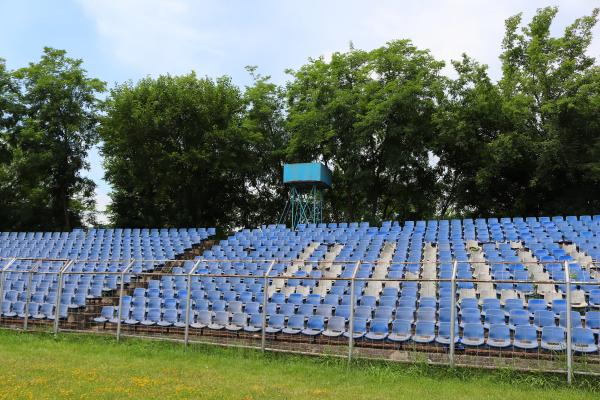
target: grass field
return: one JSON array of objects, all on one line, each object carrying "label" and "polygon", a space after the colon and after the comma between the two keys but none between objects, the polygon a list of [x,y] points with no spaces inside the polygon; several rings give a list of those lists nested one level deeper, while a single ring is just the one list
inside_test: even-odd
[{"label": "grass field", "polygon": [[57,339],[49,335],[0,331],[0,399],[54,399],[58,398],[75,399],[306,399],[445,399],[600,399],[600,381],[596,378],[577,378],[576,384],[570,388],[566,387],[563,376],[524,374],[506,370],[490,372],[481,370],[440,368],[423,365],[406,365],[359,361],[348,367],[345,361],[337,359],[317,358],[278,354],[263,354],[257,351],[192,345],[186,352],[181,344],[129,339],[118,344],[113,338],[63,334]]}]

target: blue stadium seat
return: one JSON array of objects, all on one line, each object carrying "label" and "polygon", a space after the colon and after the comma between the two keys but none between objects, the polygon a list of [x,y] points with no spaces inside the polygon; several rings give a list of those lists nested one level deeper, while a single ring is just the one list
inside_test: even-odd
[{"label": "blue stadium seat", "polygon": [[214,317],[212,321],[212,323],[208,324],[208,328],[212,330],[221,330],[225,328],[225,326],[229,325],[230,319],[230,314],[226,311],[218,311],[214,313]]},{"label": "blue stadium seat", "polygon": [[518,325],[515,330],[514,339],[513,345],[517,348],[527,350],[538,349],[537,331],[536,327],[531,325]]},{"label": "blue stadium seat", "polygon": [[505,348],[511,345],[511,339],[510,330],[508,326],[503,324],[494,324],[490,326],[490,327],[486,344],[491,347],[496,348]]},{"label": "blue stadium seat", "polygon": [[[571,311],[571,327],[574,328],[582,327],[582,317],[580,313],[576,311]],[[562,311],[561,313],[560,311],[559,321],[559,325],[566,329],[567,325],[567,313],[566,311]]]},{"label": "blue stadium seat", "polygon": [[325,329],[325,321],[323,316],[319,315],[313,315],[308,318],[307,327],[302,330],[302,334],[309,336],[315,336],[321,334]]},{"label": "blue stadium seat", "polygon": [[596,334],[600,334],[600,311],[588,311],[585,316],[586,326],[588,328],[592,329],[592,331]]},{"label": "blue stadium seat", "polygon": [[105,323],[107,322],[114,317],[114,307],[112,306],[104,306],[102,308],[100,317],[98,317],[94,318],[94,322],[101,323]]},{"label": "blue stadium seat", "polygon": [[263,317],[263,315],[258,313],[252,313],[254,314],[250,314],[250,319],[248,324],[243,327],[244,332],[258,332],[262,331]]},{"label": "blue stadium seat", "polygon": [[384,319],[380,319],[376,318],[371,321],[368,331],[365,336],[367,339],[374,340],[384,340],[388,335],[389,330],[388,325],[390,320],[386,318]]},{"label": "blue stadium seat", "polygon": [[265,330],[266,333],[272,333],[270,334],[281,332],[285,327],[285,315],[281,314],[275,314],[269,316],[268,324]]},{"label": "blue stadium seat", "polygon": [[556,326],[555,319],[555,315],[552,311],[546,310],[539,310],[534,313],[534,324],[540,332],[544,327],[552,327]]},{"label": "blue stadium seat", "polygon": [[576,352],[583,353],[594,353],[598,351],[598,348],[594,334],[591,328],[575,327],[572,331],[572,344],[573,348]]},{"label": "blue stadium seat", "polygon": [[207,327],[212,324],[213,318],[213,312],[206,310],[202,310],[197,313],[196,321],[190,323],[190,327],[197,329],[202,329]]},{"label": "blue stadium seat", "polygon": [[237,313],[233,313],[232,317],[229,323],[230,324],[225,325],[225,329],[229,331],[237,332],[242,330],[247,326],[248,320],[248,314],[247,314],[243,312],[235,312]]},{"label": "blue stadium seat", "polygon": [[542,328],[541,344],[541,348],[546,350],[557,351],[561,351],[566,348],[565,333],[564,328],[555,326],[546,326]]},{"label": "blue stadium seat", "polygon": [[484,328],[487,329],[493,324],[504,324],[505,322],[505,314],[503,310],[499,309],[489,309],[486,314],[484,320]]},{"label": "blue stadium seat", "polygon": [[480,323],[475,323],[473,324],[466,324],[463,329],[463,335],[461,339],[461,343],[467,346],[475,347],[483,345],[485,341],[484,334],[484,326]]},{"label": "blue stadium seat", "polygon": [[[359,318],[355,317],[353,322],[353,338],[355,339],[359,339],[363,337],[364,337],[367,332],[367,319],[358,317]],[[351,332],[347,331],[342,335],[349,338],[350,337],[350,333]]]},{"label": "blue stadium seat", "polygon": [[481,321],[481,315],[479,309],[480,308],[469,308],[461,310],[461,318],[460,327],[464,327],[466,324],[473,323],[480,323]]},{"label": "blue stadium seat", "polygon": [[157,322],[157,325],[163,327],[168,327],[173,325],[178,322],[179,322],[178,313],[177,309],[170,308],[166,310],[165,310],[162,317],[160,321]]},{"label": "blue stadium seat", "polygon": [[527,306],[529,313],[530,311],[530,316],[533,317],[536,311],[545,310],[547,310],[547,305],[545,300],[543,299],[530,299]]},{"label": "blue stadium seat", "polygon": [[391,332],[388,336],[388,339],[395,342],[405,342],[411,339],[412,331],[412,325],[411,321],[399,319],[397,319],[392,322],[392,328]]},{"label": "blue stadium seat", "polygon": [[530,314],[528,310],[518,309],[511,311],[509,315],[509,326],[511,330],[515,330],[517,326],[524,325],[530,325]]},{"label": "blue stadium seat", "polygon": [[417,320],[415,327],[415,332],[413,336],[412,335],[412,340],[417,343],[422,343],[424,344],[433,342],[435,338],[435,322],[426,320],[420,320],[422,321]]},{"label": "blue stadium seat", "polygon": [[287,326],[283,329],[283,333],[290,334],[297,334],[301,332],[305,329],[305,315],[299,315],[295,314],[290,317],[287,322]]},{"label": "blue stadium seat", "polygon": [[[445,345],[449,345],[451,342],[451,328],[452,324],[449,322],[444,322],[439,324],[438,333],[435,339],[436,342]],[[459,328],[458,324],[454,324],[455,330],[454,342],[457,343],[459,342]]]},{"label": "blue stadium seat", "polygon": [[340,316],[335,316],[328,319],[326,329],[322,333],[323,335],[329,337],[340,337],[344,333],[345,329],[345,318]]}]

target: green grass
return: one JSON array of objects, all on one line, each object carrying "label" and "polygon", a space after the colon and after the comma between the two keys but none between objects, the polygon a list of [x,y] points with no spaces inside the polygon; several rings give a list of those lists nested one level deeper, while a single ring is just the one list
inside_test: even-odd
[{"label": "green grass", "polygon": [[600,399],[600,379],[577,377],[574,387],[567,387],[564,376],[519,373],[505,370],[492,372],[472,369],[453,369],[420,365],[411,365],[358,361],[349,367],[344,360],[268,353],[263,355],[260,351],[193,345],[186,352],[181,344],[130,339],[117,343],[113,338],[84,335],[63,334],[57,339],[50,335],[0,331],[0,399],[28,398],[33,399],[178,399],[182,398],[207,399],[386,399],[533,399]]}]

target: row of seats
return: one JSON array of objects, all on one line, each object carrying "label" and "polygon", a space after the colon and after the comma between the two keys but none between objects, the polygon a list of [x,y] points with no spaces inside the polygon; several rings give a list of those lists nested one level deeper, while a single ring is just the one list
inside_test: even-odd
[{"label": "row of seats", "polygon": [[[292,335],[300,334],[313,337],[320,335],[331,338],[343,336],[358,339],[364,338],[376,341],[407,342],[411,340],[416,343],[425,344],[435,343],[447,345],[451,342],[451,322],[441,322],[437,324],[433,321],[415,321],[396,319],[390,322],[388,318],[377,318],[370,320],[358,316],[354,318],[353,331],[349,330],[347,320],[342,316],[334,316],[327,318],[322,315],[314,315],[308,316],[297,314],[287,317],[283,314],[268,315],[265,332],[271,334],[281,333]],[[455,323],[455,342],[468,347],[480,347],[486,345],[491,348],[503,349],[513,346],[518,349],[533,350],[538,348],[555,351],[563,351],[566,347],[565,328],[561,326],[543,326],[539,335],[536,327],[528,324],[518,325],[511,329],[507,324],[492,324],[486,329],[482,323],[473,322],[464,324],[461,329]],[[190,327],[196,329],[225,330],[235,332],[243,331],[254,333],[262,331],[263,321],[263,314],[255,313],[216,311],[203,310],[190,315]],[[186,324],[186,315],[173,308],[162,311],[158,309],[143,310],[122,321],[126,324],[134,325],[184,328]],[[593,353],[598,351],[593,329],[576,325],[572,332],[573,349],[577,352]],[[111,306],[105,306],[100,317],[94,318],[97,323],[116,323],[118,320],[115,308]],[[600,314],[596,321],[600,324]]]},{"label": "row of seats", "polygon": [[[476,308],[466,308],[456,310],[455,315],[456,320],[460,327],[470,323],[482,323],[486,328],[492,325],[505,324],[512,330],[521,325],[529,325],[541,330],[545,327],[556,326],[558,320],[558,326],[566,327],[568,311],[561,311],[557,316],[554,312],[547,310],[538,310],[532,313],[522,309],[514,309],[509,312],[499,309],[489,309],[483,314]],[[385,319],[389,322],[395,319],[407,320],[411,322],[420,321],[426,321],[438,323],[451,322],[452,315],[450,308],[442,308],[438,310],[432,307],[420,307],[416,309],[408,306],[395,308],[384,306],[375,307],[365,306],[354,306],[354,316],[369,321],[377,319]],[[268,302],[265,309],[267,315],[280,314],[288,318],[294,315],[302,315],[307,318],[316,315],[321,316],[327,319],[336,316],[349,320],[353,308],[348,305],[339,305],[335,307],[328,304],[315,305],[311,304],[304,304],[298,305],[287,303],[280,304]],[[125,296],[122,300],[122,320],[127,320],[129,315],[146,313],[150,310],[156,310],[160,313],[170,310],[177,310],[179,314],[184,314],[186,300],[151,298],[147,300],[136,297]],[[226,302],[222,300],[218,300],[211,303],[205,300],[195,301],[191,300],[189,309],[193,316],[202,311],[210,311],[215,312],[226,311],[231,314],[240,313],[253,314],[261,312],[263,307],[260,302],[253,302],[243,303],[239,301]],[[571,323],[573,327],[581,327],[585,326],[597,333],[600,328],[600,311],[588,311],[583,315],[575,311],[571,311]],[[112,306],[106,306],[106,312],[116,308]]]},{"label": "row of seats", "polygon": [[[449,281],[433,282],[437,279],[450,280],[457,259],[457,320],[461,331],[470,324],[480,324],[486,331],[493,326],[506,325],[512,334],[528,325],[540,333],[546,328],[563,328],[567,309],[564,262],[568,262],[573,279],[571,306],[579,312],[573,315],[574,327],[594,330],[596,308],[600,305],[600,277],[594,267],[600,236],[600,216],[577,217],[501,218],[428,221],[385,222],[375,228],[366,223],[340,223],[299,225],[297,230],[291,230],[282,225],[266,225],[256,229],[244,229],[219,242],[193,261],[186,262],[176,276],[149,281],[147,291],[135,290],[131,306],[123,310],[131,324],[147,321],[180,324],[188,282],[185,275],[196,265],[195,274],[225,275],[221,277],[193,276],[190,286],[192,324],[210,314],[213,318],[245,314],[249,322],[255,314],[262,313],[262,302],[266,290],[268,302],[265,310],[270,319],[282,315],[285,322],[323,318],[324,323],[341,318],[348,324],[349,310],[354,304],[356,319],[366,321],[368,334],[374,321],[387,320],[386,334],[393,337],[393,321],[407,321],[412,324],[433,323],[436,327],[449,322],[452,288]],[[350,279],[355,277],[354,290],[356,298],[352,301]],[[266,287],[263,278],[269,269],[270,273]]]}]

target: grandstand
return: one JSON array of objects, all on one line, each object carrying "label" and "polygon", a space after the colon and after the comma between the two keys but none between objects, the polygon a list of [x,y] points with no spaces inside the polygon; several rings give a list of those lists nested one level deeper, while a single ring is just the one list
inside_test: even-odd
[{"label": "grandstand", "polygon": [[600,373],[598,339],[600,332],[600,216],[480,219],[385,222],[377,228],[365,223],[300,224],[295,231],[278,224],[242,230],[214,244],[215,229],[95,229],[56,233],[4,233],[0,234],[2,325],[17,328],[63,331],[80,331],[154,337],[276,350],[379,358],[409,361],[425,356],[429,362],[489,366],[513,365],[518,368]]},{"label": "grandstand", "polygon": [[[2,270],[2,279],[0,283],[2,317],[41,320],[54,320],[58,309],[59,318],[66,318],[70,309],[76,310],[84,307],[92,300],[102,298],[104,293],[117,289],[120,279],[124,279],[123,283],[129,283],[130,274],[121,276],[114,274],[126,264],[133,275],[152,270],[164,264],[161,260],[173,259],[215,233],[214,229],[91,229],[86,231],[79,229],[68,232],[44,232],[30,233],[4,232],[0,234],[0,266]],[[68,273],[63,280],[59,279],[61,271]]]}]

